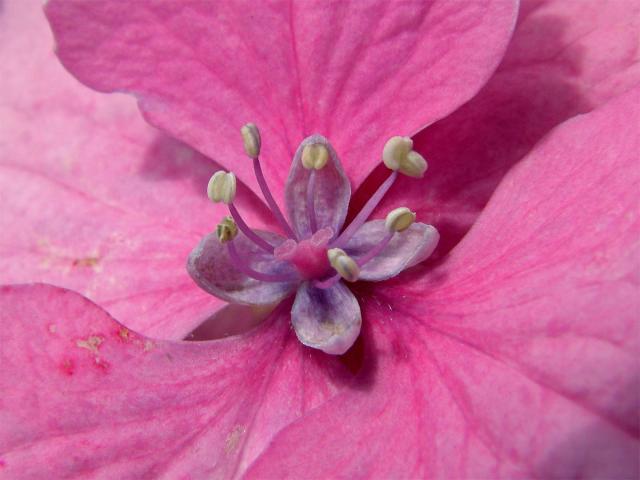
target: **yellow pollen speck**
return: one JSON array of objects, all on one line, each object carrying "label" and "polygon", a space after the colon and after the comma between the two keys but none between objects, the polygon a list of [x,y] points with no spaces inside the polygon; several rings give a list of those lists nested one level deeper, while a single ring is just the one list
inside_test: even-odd
[{"label": "yellow pollen speck", "polygon": [[86,349],[97,355],[99,346],[101,345],[104,339],[99,336],[91,336],[84,340],[77,340],[76,343],[77,347]]},{"label": "yellow pollen speck", "polygon": [[237,425],[230,433],[227,438],[225,444],[225,453],[229,454],[233,453],[239,447],[240,443],[242,437],[245,432],[245,428],[243,426]]},{"label": "yellow pollen speck", "polygon": [[88,267],[92,268],[96,266],[98,263],[100,259],[98,257],[94,257],[90,256],[91,257],[80,258],[74,259],[72,263],[73,267]]},{"label": "yellow pollen speck", "polygon": [[118,333],[120,337],[124,340],[129,340],[130,336],[130,331],[125,327],[121,327]]}]

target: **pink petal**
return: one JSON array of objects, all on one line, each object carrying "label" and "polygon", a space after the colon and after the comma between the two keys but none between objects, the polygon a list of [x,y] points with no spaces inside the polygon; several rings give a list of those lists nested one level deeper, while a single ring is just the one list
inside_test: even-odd
[{"label": "pink petal", "polygon": [[281,427],[321,404],[349,381],[352,375],[334,358],[301,346],[291,331],[287,315],[277,313],[251,333],[231,339],[199,343],[156,341],[140,336],[116,322],[101,309],[75,293],[44,285],[0,288],[0,388],[2,392],[0,442],[0,475],[10,478],[68,478],[84,477],[122,479],[155,478],[230,478],[241,474]]},{"label": "pink petal", "polygon": [[[313,135],[303,140],[297,150],[291,165],[285,188],[285,200],[288,216],[294,228],[300,239],[306,239],[320,229],[330,227],[336,235],[343,225],[347,211],[351,194],[349,179],[346,177],[337,153],[327,139],[319,135]],[[321,170],[311,170],[303,167],[301,160],[304,147],[308,145],[324,145],[330,154],[327,163]],[[312,208],[308,208],[310,200],[308,194],[312,172],[315,177],[313,185]],[[313,210],[317,224],[317,228],[312,230],[310,223],[310,214],[309,210]]]},{"label": "pink petal", "polygon": [[418,212],[418,220],[436,225],[442,235],[442,241],[436,253],[445,253],[462,238],[480,213],[504,174],[527,154],[539,139],[558,124],[579,113],[588,112],[640,82],[640,47],[637,40],[640,27],[640,3],[628,0],[585,0],[577,1],[555,0],[539,1],[528,0],[523,2],[518,25],[504,60],[496,73],[485,87],[472,101],[444,120],[432,126],[415,138],[415,147],[429,159],[429,168],[424,183],[406,179],[399,180],[378,210],[377,217],[398,205],[406,205]]},{"label": "pink petal", "polygon": [[[207,179],[218,166],[185,145],[160,135],[141,120],[133,102],[123,96],[107,98],[83,88],[62,69],[52,52],[52,41],[39,2],[15,1],[5,3],[1,12],[0,45],[0,87],[4,99],[0,108],[0,198],[2,209],[0,217],[0,282],[43,281],[78,290],[107,308],[128,326],[155,337],[180,338],[222,305],[220,301],[201,291],[188,276],[185,266],[187,256],[201,236],[212,230],[225,211],[209,202],[206,197]],[[250,218],[255,227],[265,222],[264,208],[245,189],[239,197],[247,200],[242,211],[255,212]]]},{"label": "pink petal", "polygon": [[[300,281],[274,282],[263,281],[247,276],[230,257],[227,245],[220,243],[216,234],[212,233],[203,238],[190,254],[188,260],[187,269],[192,278],[199,286],[210,294],[229,302],[250,305],[262,305],[275,303],[292,294]],[[297,273],[290,263],[275,260],[273,256],[264,252],[259,247],[240,232],[233,241],[235,247],[248,267],[258,272],[270,275],[289,274],[292,278],[297,278]],[[275,234],[267,232],[260,232],[260,236],[273,245],[283,241],[282,237]]]},{"label": "pink petal", "polygon": [[280,201],[288,164],[298,143],[309,134],[319,133],[329,137],[344,162],[347,173],[356,186],[379,161],[383,144],[391,135],[412,133],[444,116],[469,99],[485,82],[503,54],[515,21],[517,3],[513,0],[461,2],[434,0],[409,3],[392,3],[382,0],[363,2],[204,2],[193,0],[176,3],[141,0],[124,4],[118,2],[51,0],[46,11],[56,36],[59,56],[68,69],[84,83],[103,92],[123,91],[134,94],[148,120],[229,168],[257,191],[249,163],[243,156],[238,130],[246,121],[256,122],[262,131],[265,174]]},{"label": "pink petal", "polygon": [[[414,223],[405,231],[396,233],[385,249],[361,268],[359,279],[367,281],[380,281],[389,279],[397,275],[405,269],[415,265],[427,259],[437,246],[439,238],[438,232],[434,227],[420,223]],[[374,220],[365,223],[351,239],[345,247],[346,252],[356,260],[359,259],[381,242],[388,232],[384,220]]]},{"label": "pink petal", "polygon": [[359,297],[370,356],[366,361],[376,367],[372,390],[349,389],[282,431],[253,466],[247,478],[298,477],[312,471],[316,477],[433,478],[636,478],[640,473],[638,452],[640,432],[640,360],[639,289],[640,225],[637,203],[640,106],[640,88],[587,115],[571,120],[557,129],[508,175],[470,233],[436,271],[416,270]]}]

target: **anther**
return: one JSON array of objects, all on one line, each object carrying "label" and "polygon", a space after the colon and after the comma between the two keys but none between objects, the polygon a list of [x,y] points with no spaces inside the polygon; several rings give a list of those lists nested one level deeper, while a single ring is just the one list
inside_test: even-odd
[{"label": "anther", "polygon": [[234,200],[236,192],[236,178],[234,174],[230,172],[218,171],[210,179],[207,188],[207,194],[210,200],[215,203],[222,202],[229,205]]},{"label": "anther", "polygon": [[410,177],[421,178],[427,169],[427,162],[419,153],[412,149],[413,145],[412,139],[408,137],[394,136],[387,141],[383,149],[382,157],[385,165],[390,169],[394,171],[398,171]]},{"label": "anther", "polygon": [[385,222],[385,228],[391,232],[401,232],[409,228],[414,222],[417,215],[406,207],[401,207],[393,210],[387,214]]},{"label": "anther", "polygon": [[320,170],[328,163],[329,153],[325,145],[321,144],[309,144],[304,147],[301,158],[303,168],[310,169]]},{"label": "anther", "polygon": [[232,217],[227,216],[217,225],[216,229],[216,233],[218,240],[222,243],[226,243],[232,240],[237,236],[238,230],[237,226]]},{"label": "anther", "polygon": [[342,278],[350,282],[354,282],[358,280],[360,272],[358,264],[341,249],[337,248],[332,248],[327,251],[328,258],[331,265]]},{"label": "anther", "polygon": [[261,146],[261,140],[260,133],[256,125],[252,123],[246,123],[241,129],[241,134],[242,136],[244,149],[246,153],[250,158],[254,159],[258,158],[260,152]]}]

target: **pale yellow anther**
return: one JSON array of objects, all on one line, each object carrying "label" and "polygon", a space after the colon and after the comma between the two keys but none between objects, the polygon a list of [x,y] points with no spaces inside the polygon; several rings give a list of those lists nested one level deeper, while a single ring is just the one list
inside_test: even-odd
[{"label": "pale yellow anther", "polygon": [[207,194],[210,200],[215,203],[223,202],[223,203],[228,204],[232,203],[235,197],[236,191],[236,178],[234,174],[230,172],[218,171],[210,178],[207,188]]},{"label": "pale yellow anther", "polygon": [[341,249],[337,248],[332,248],[327,251],[328,258],[331,265],[342,278],[350,282],[354,282],[358,280],[360,272],[358,264]]},{"label": "pale yellow anther", "polygon": [[385,228],[391,232],[401,232],[409,228],[414,222],[417,215],[406,207],[401,207],[393,210],[386,215]]},{"label": "pale yellow anther", "polygon": [[329,153],[325,145],[321,144],[309,144],[304,147],[301,159],[303,167],[307,169],[314,169],[318,170],[323,168],[328,163]]},{"label": "pale yellow anther", "polygon": [[241,133],[243,141],[244,150],[249,157],[254,159],[258,157],[260,152],[261,146],[261,140],[260,133],[256,125],[252,123],[246,123],[241,129]]},{"label": "pale yellow anther", "polygon": [[418,178],[422,177],[427,169],[427,162],[420,154],[412,149],[413,143],[410,137],[395,136],[389,139],[384,146],[382,155],[384,164],[391,170],[396,170],[405,175]]},{"label": "pale yellow anther", "polygon": [[238,232],[238,229],[236,224],[232,217],[227,216],[217,225],[216,230],[216,234],[218,239],[221,243],[225,243],[235,238]]}]

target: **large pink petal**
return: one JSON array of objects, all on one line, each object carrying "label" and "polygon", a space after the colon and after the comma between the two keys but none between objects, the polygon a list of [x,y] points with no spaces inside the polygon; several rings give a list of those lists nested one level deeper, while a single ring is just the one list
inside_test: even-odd
[{"label": "large pink petal", "polygon": [[252,467],[249,478],[299,477],[310,471],[320,478],[365,476],[375,478],[635,478],[639,475],[640,393],[640,296],[640,216],[638,211],[640,90],[635,90],[593,113],[567,122],[541,143],[505,180],[468,236],[436,271],[417,270],[369,293],[360,292],[364,326],[371,329],[365,341],[375,353],[367,360],[375,365],[374,387],[371,391],[348,390],[281,432]]},{"label": "large pink petal", "polygon": [[260,453],[276,431],[333,395],[352,377],[336,358],[313,352],[299,344],[290,328],[287,314],[278,313],[251,333],[231,339],[199,343],[154,341],[128,330],[91,302],[72,292],[45,285],[1,287],[0,292],[0,392],[0,476],[10,478],[75,478],[82,477],[120,479],[159,478],[233,478]]},{"label": "large pink petal", "polygon": [[[44,281],[77,290],[105,306],[129,326],[152,336],[179,338],[218,308],[222,303],[200,290],[187,275],[185,264],[189,252],[226,212],[206,199],[207,179],[218,166],[184,145],[160,135],[141,119],[133,101],[125,97],[106,98],[79,85],[60,66],[52,51],[52,40],[38,1],[13,1],[4,3],[0,15],[0,87],[3,97],[0,108],[0,200],[3,209],[0,218],[0,282]],[[261,207],[245,188],[240,196],[255,213],[251,218],[255,226],[262,224]]]},{"label": "large pink petal", "polygon": [[438,0],[392,3],[382,0],[359,2],[326,1],[232,2],[204,2],[197,0],[166,2],[140,0],[133,2],[51,0],[46,11],[56,36],[59,56],[68,69],[83,82],[100,91],[133,93],[147,119],[225,166],[233,168],[241,179],[255,188],[250,162],[244,158],[238,131],[243,122],[255,121],[262,130],[265,174],[280,201],[288,166],[299,142],[312,133],[321,133],[331,140],[356,186],[379,161],[384,141],[393,134],[410,134],[444,116],[470,98],[485,82],[503,54],[514,24],[517,7],[514,0],[459,2]]},{"label": "large pink petal", "polygon": [[429,159],[429,170],[423,182],[401,177],[377,213],[381,217],[390,209],[403,203],[418,211],[419,220],[434,224],[443,236],[436,254],[446,253],[468,231],[505,173],[528,153],[535,143],[556,125],[577,114],[589,111],[640,82],[640,45],[637,38],[640,27],[640,3],[630,0],[526,0],[522,5],[519,21],[503,62],[485,88],[469,103],[450,116],[427,129],[415,138],[415,147]]}]

